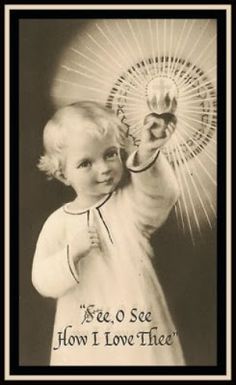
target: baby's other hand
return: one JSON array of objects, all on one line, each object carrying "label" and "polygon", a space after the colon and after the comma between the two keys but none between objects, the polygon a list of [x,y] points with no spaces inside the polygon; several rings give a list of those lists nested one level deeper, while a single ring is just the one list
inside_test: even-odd
[{"label": "baby's other hand", "polygon": [[99,248],[100,244],[99,237],[96,228],[93,226],[89,226],[89,227],[79,231],[75,237],[73,239],[70,244],[71,256],[73,258],[74,262],[78,262],[79,260],[87,255],[92,248]]}]

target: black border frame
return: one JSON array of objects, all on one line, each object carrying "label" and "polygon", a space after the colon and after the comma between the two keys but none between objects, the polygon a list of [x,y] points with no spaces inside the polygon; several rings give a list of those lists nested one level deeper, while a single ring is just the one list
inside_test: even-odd
[{"label": "black border frame", "polygon": [[[11,222],[10,229],[11,238],[10,257],[10,274],[11,278],[10,295],[11,299],[10,306],[10,374],[15,375],[83,375],[87,374],[100,375],[162,375],[221,375],[226,374],[226,311],[226,216],[225,210],[226,198],[226,129],[218,130],[217,146],[218,154],[218,186],[217,191],[218,199],[217,203],[218,215],[218,232],[217,250],[218,260],[217,264],[218,274],[217,304],[218,310],[218,325],[217,329],[218,343],[217,366],[157,367],[77,367],[19,366],[18,362],[19,350],[19,338],[18,334],[19,316],[19,305],[18,296],[19,278],[18,274],[19,268],[19,260],[12,257],[18,255],[19,235],[19,219],[18,215],[19,209],[18,193],[19,185],[19,172],[18,168],[19,162],[19,133],[18,129],[19,113],[19,20],[23,18],[77,18],[76,14],[83,14],[85,18],[113,17],[115,12],[117,18],[154,18],[153,11],[149,10],[136,11],[132,10],[78,10],[20,10],[11,10],[10,15],[10,121],[10,147],[11,151],[10,168],[10,184],[11,188],[10,199],[10,218]],[[217,44],[218,50],[218,65],[217,69],[218,87],[218,97],[217,102],[219,118],[218,127],[226,127],[226,44],[221,44],[226,41],[226,10],[171,10],[158,10],[158,17],[173,18],[216,18],[218,26]]]}]

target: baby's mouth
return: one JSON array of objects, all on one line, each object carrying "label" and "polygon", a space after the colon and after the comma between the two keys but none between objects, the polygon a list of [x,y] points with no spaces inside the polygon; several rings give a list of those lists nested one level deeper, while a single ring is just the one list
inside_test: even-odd
[{"label": "baby's mouth", "polygon": [[103,184],[111,184],[113,182],[113,178],[111,177],[106,179],[105,179],[101,181],[99,181],[96,183]]}]

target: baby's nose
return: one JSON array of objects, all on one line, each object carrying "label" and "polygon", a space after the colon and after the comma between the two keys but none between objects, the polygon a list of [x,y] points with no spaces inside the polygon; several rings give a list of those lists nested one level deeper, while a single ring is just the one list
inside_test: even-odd
[{"label": "baby's nose", "polygon": [[98,172],[103,174],[106,173],[110,172],[110,170],[109,166],[105,160],[102,160],[98,162],[97,165],[97,170]]}]

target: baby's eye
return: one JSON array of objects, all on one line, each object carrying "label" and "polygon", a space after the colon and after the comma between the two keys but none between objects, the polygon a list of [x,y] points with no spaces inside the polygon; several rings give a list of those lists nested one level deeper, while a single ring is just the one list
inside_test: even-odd
[{"label": "baby's eye", "polygon": [[114,149],[107,151],[105,155],[105,158],[109,160],[115,159],[118,155],[118,149]]},{"label": "baby's eye", "polygon": [[77,168],[87,168],[91,166],[91,161],[87,160],[85,160],[83,161],[79,164]]}]

